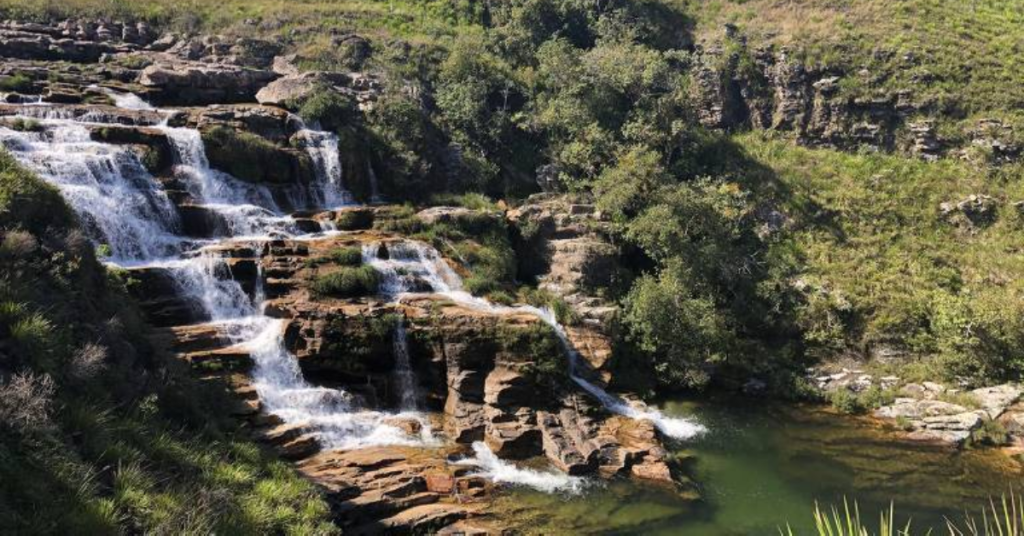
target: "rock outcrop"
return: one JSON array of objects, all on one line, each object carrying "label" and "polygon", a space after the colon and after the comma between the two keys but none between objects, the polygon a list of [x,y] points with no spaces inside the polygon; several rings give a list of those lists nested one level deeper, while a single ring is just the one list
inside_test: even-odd
[{"label": "rock outcrop", "polygon": [[983,160],[994,165],[1018,160],[1024,150],[1010,127],[997,119],[986,119],[964,132],[966,141],[946,139],[939,135],[930,117],[934,112],[932,104],[916,100],[912,88],[897,90],[878,88],[853,95],[843,89],[844,84],[872,87],[874,76],[869,70],[823,65],[807,65],[790,48],[769,46],[752,48],[735,32],[728,38],[735,46],[698,46],[695,55],[692,90],[698,119],[707,127],[726,130],[757,129],[792,133],[802,144],[848,149],[901,150],[930,161],[946,155]]},{"label": "rock outcrop", "polygon": [[618,248],[611,244],[602,231],[604,225],[592,203],[576,203],[567,197],[549,194],[539,194],[530,197],[523,205],[508,211],[506,215],[511,225],[516,231],[516,243],[519,277],[524,280],[536,280],[539,287],[564,301],[579,320],[566,328],[575,346],[597,374],[597,379],[607,382],[611,379],[611,342],[616,326],[618,306],[597,295],[596,288],[606,288],[614,283],[620,266]]}]

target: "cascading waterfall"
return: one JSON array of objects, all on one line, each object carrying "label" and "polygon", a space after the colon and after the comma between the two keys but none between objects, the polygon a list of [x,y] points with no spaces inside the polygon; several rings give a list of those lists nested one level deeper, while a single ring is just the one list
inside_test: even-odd
[{"label": "cascading waterfall", "polygon": [[209,209],[220,215],[228,225],[232,236],[256,237],[273,232],[283,235],[297,234],[292,217],[280,215],[280,210],[271,193],[266,187],[247,183],[210,167],[200,132],[190,128],[176,128],[160,125],[160,129],[166,134],[171,143],[176,159],[175,174],[182,178],[191,195]]},{"label": "cascading waterfall", "polygon": [[86,125],[66,120],[45,119],[42,132],[19,132],[0,126],[0,142],[21,162],[50,184],[56,186],[76,213],[94,241],[108,246],[114,260],[131,261],[164,257],[175,253],[184,240],[176,234],[179,224],[177,212],[157,181],[148,172],[133,152],[128,149],[92,141]]},{"label": "cascading waterfall", "polygon": [[332,133],[303,127],[296,133],[295,138],[300,142],[312,161],[316,175],[316,182],[312,187],[304,191],[306,199],[295,199],[296,206],[302,208],[335,208],[352,204],[353,200],[343,184],[343,169],[340,159],[337,136]]},{"label": "cascading waterfall", "polygon": [[[304,380],[295,358],[284,345],[284,321],[263,316],[262,272],[253,300],[231,276],[227,263],[215,249],[184,250],[198,243],[180,236],[177,212],[160,186],[128,149],[90,141],[88,126],[117,119],[98,112],[83,113],[48,105],[33,107],[24,115],[42,119],[43,132],[24,133],[0,127],[0,141],[22,162],[58,188],[81,219],[94,242],[109,245],[114,255],[111,261],[124,266],[162,268],[174,278],[181,295],[219,327],[230,341],[249,351],[255,363],[253,382],[267,411],[277,414],[288,424],[299,424],[315,434],[324,448],[352,448],[381,444],[432,445],[436,441],[427,422],[418,414],[391,414],[361,409],[347,392],[313,386]],[[210,169],[198,131],[159,124],[171,141],[178,161],[177,172],[188,185],[194,198],[229,221],[232,240],[247,239],[261,243],[273,236],[299,237],[290,217],[281,216],[269,192]],[[110,93],[118,106],[135,109],[151,109],[142,99]],[[418,432],[411,435],[393,423],[397,419],[419,420]],[[321,149],[331,151],[329,143]]]},{"label": "cascading waterfall", "polygon": [[384,244],[369,244],[364,246],[363,253],[364,262],[373,265],[382,276],[382,288],[385,293],[401,297],[403,293],[428,292],[443,295],[456,302],[476,310],[497,314],[524,313],[533,315],[552,327],[568,358],[569,374],[573,381],[595,397],[609,411],[634,419],[650,420],[664,435],[680,440],[692,438],[706,430],[703,426],[688,419],[668,417],[656,410],[648,408],[639,409],[618,398],[579,375],[579,354],[572,344],[564,327],[559,323],[551,310],[526,305],[512,306],[497,305],[463,291],[460,278],[433,248],[418,242],[403,241]]},{"label": "cascading waterfall", "polygon": [[[253,382],[267,411],[316,433],[324,448],[353,448],[383,444],[422,445],[436,442],[424,418],[416,412],[393,414],[362,409],[346,391],[313,386],[304,380],[296,358],[284,347],[284,321],[263,315],[262,272],[252,300],[231,277],[226,261],[213,250],[183,251],[197,242],[180,236],[176,211],[159,184],[129,150],[90,141],[88,125],[116,121],[100,111],[83,112],[43,105],[23,107],[24,116],[42,119],[44,132],[24,133],[0,127],[0,140],[16,157],[60,190],[96,243],[109,245],[117,264],[162,267],[172,274],[182,293],[220,327],[232,342],[247,349],[255,362]],[[398,303],[406,293],[429,292],[441,294],[468,307],[496,314],[530,312],[553,327],[566,350],[571,378],[612,411],[634,418],[651,419],[666,436],[689,438],[703,428],[687,420],[666,418],[656,411],[632,407],[576,374],[579,355],[550,311],[528,306],[507,307],[495,305],[462,290],[461,280],[434,249],[418,242],[402,241],[387,243],[382,256],[379,244],[364,248],[364,260],[383,274],[382,291]],[[177,172],[197,202],[223,216],[229,225],[231,238],[259,241],[282,236],[301,238],[291,217],[283,216],[269,191],[211,169],[198,131],[167,126],[166,122],[157,125],[171,140],[177,159]],[[317,168],[318,189],[311,204],[335,206],[350,202],[341,184],[341,166],[337,154],[337,139],[325,133],[305,129],[300,136]],[[496,481],[515,482],[550,491],[579,489],[583,480],[562,474],[531,471],[503,463],[481,443],[474,445],[476,456],[461,463],[471,464]],[[404,409],[414,409],[418,398],[407,350],[404,323],[395,328],[396,371]],[[153,109],[139,98],[110,92],[117,106],[138,110]],[[395,425],[396,419],[416,419],[420,432],[411,435]]]}]

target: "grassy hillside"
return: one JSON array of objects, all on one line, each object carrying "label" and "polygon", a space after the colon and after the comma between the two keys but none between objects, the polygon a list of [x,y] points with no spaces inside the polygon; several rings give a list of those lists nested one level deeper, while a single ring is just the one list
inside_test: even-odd
[{"label": "grassy hillside", "polygon": [[325,500],[287,464],[276,460],[243,434],[226,412],[228,405],[221,389],[194,384],[186,366],[162,360],[148,348],[139,314],[124,292],[125,279],[101,266],[59,193],[16,164],[6,152],[0,153],[0,533],[7,534],[272,534],[326,534],[334,532]]},{"label": "grassy hillside", "polygon": [[[753,134],[737,138],[750,156],[768,167],[791,192],[787,210],[794,218],[788,239],[799,258],[800,272],[791,279],[807,300],[795,312],[809,346],[820,354],[891,351],[925,357],[920,373],[1011,378],[1024,371],[1024,249],[1024,216],[1013,204],[1024,199],[1024,185],[1018,172],[996,177],[954,160],[928,163],[896,156],[846,154],[838,151],[803,149]],[[942,216],[940,204],[961,201],[972,195],[990,195],[996,214],[994,222],[973,224],[961,215]]]},{"label": "grassy hillside", "polygon": [[981,114],[990,115],[1019,114],[1024,102],[1024,87],[1019,82],[1024,63],[1024,4],[1013,0],[967,0],[954,2],[941,0],[681,0],[694,22],[694,34],[699,41],[714,42],[722,40],[724,23],[733,23],[750,39],[751,45],[772,44],[788,47],[807,63],[846,66],[853,72],[866,68],[863,75],[845,80],[843,88],[852,95],[868,94],[874,89],[913,90],[921,102],[931,104],[941,113],[957,118]]}]

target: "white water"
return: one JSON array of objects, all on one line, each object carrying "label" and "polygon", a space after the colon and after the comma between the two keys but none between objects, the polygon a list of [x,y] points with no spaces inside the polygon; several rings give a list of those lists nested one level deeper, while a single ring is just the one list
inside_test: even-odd
[{"label": "white water", "polygon": [[41,132],[19,132],[0,126],[0,142],[22,163],[58,189],[74,210],[95,242],[109,246],[114,260],[136,260],[163,257],[174,253],[183,240],[176,235],[179,224],[177,212],[158,183],[148,172],[133,152],[125,148],[91,141],[87,127],[72,121],[47,119],[42,122],[45,130]]},{"label": "white water", "polygon": [[410,411],[418,410],[419,403],[419,390],[415,373],[411,366],[404,317],[400,317],[396,324],[393,335],[393,349],[395,362],[394,375],[396,379],[396,384],[399,391],[400,409]]},{"label": "white water", "polygon": [[[181,237],[177,213],[158,183],[128,149],[90,141],[88,126],[117,119],[99,114],[76,115],[64,107],[38,106],[25,114],[42,120],[43,133],[23,133],[0,127],[0,141],[22,162],[58,188],[79,216],[95,243],[109,245],[114,255],[112,262],[124,266],[162,268],[174,278],[181,295],[223,330],[230,341],[249,351],[255,363],[253,382],[267,411],[280,416],[286,423],[300,425],[315,433],[324,448],[353,448],[383,444],[428,445],[436,444],[428,422],[416,413],[389,414],[360,408],[353,397],[344,391],[313,386],[304,380],[296,359],[284,346],[285,322],[263,315],[262,273],[253,300],[231,276],[226,261],[213,250],[183,251],[198,242]],[[196,201],[226,219],[231,240],[252,239],[258,247],[269,238],[285,236],[300,239],[292,218],[281,214],[272,196],[265,190],[209,168],[199,131],[159,125],[171,141],[176,154],[176,174]],[[118,106],[134,109],[151,109],[141,98],[110,93]],[[339,156],[325,157],[325,175],[335,174],[332,165],[340,172]],[[330,140],[317,146],[316,151],[331,152]],[[404,421],[415,421],[415,426],[397,426]]]},{"label": "white water", "polygon": [[336,208],[347,205],[353,204],[353,200],[343,184],[343,168],[340,160],[337,137],[334,133],[303,128],[295,136],[300,142],[313,162],[317,180],[310,189],[302,191],[304,199],[296,199],[296,208]]},{"label": "white water", "polygon": [[587,479],[571,476],[561,472],[543,471],[518,467],[500,459],[482,442],[475,442],[473,446],[474,456],[453,462],[453,464],[477,467],[478,471],[473,473],[474,476],[480,476],[491,480],[496,483],[503,483],[530,487],[548,493],[561,492],[571,494],[576,494],[582,491],[588,483]]},{"label": "white water", "polygon": [[407,241],[385,243],[388,258],[381,258],[381,244],[367,244],[363,250],[364,262],[375,267],[382,276],[382,290],[387,294],[400,298],[405,293],[428,292],[442,295],[456,302],[476,310],[494,314],[526,313],[537,317],[550,326],[558,337],[568,359],[569,374],[573,381],[596,398],[609,411],[634,419],[650,420],[665,436],[680,440],[689,439],[705,431],[703,426],[689,419],[666,416],[657,410],[646,407],[636,407],[613,395],[579,375],[579,361],[581,357],[572,344],[563,326],[559,323],[551,310],[526,305],[510,306],[497,305],[463,291],[460,278],[441,257],[437,251],[423,243]]},{"label": "white water", "polygon": [[[163,266],[174,276],[184,296],[190,298],[212,321],[224,326],[231,341],[247,349],[255,360],[254,384],[266,408],[290,424],[304,425],[317,434],[324,448],[355,448],[373,445],[428,445],[436,442],[424,417],[414,412],[395,414],[360,409],[354,398],[344,391],[313,386],[304,380],[296,359],[284,347],[284,321],[269,318],[262,314],[262,288],[258,288],[253,301],[231,277],[225,261],[213,253],[200,250],[168,261],[167,257],[195,242],[180,236],[176,212],[159,185],[129,150],[90,141],[86,123],[101,123],[114,120],[101,114],[76,115],[60,107],[38,106],[25,113],[43,120],[44,133],[22,133],[0,127],[0,139],[19,159],[57,187],[79,215],[95,243],[109,244],[117,264]],[[472,308],[497,314],[524,312],[536,315],[555,329],[568,354],[571,377],[612,411],[634,418],[650,419],[666,435],[685,439],[703,428],[685,419],[670,419],[653,410],[635,408],[576,375],[577,354],[551,312],[528,306],[500,307],[462,291],[461,281],[434,249],[415,242],[389,243],[389,259],[380,259],[372,248],[364,249],[364,258],[384,275],[383,291],[397,300],[406,292],[436,292]],[[198,131],[161,125],[177,152],[177,173],[198,202],[223,216],[230,228],[230,239],[260,241],[282,236],[298,238],[292,217],[282,215],[269,191],[210,169]],[[581,480],[517,467],[502,462],[482,445],[475,445],[476,458],[463,462],[474,464],[496,481],[519,483],[551,491],[577,489]],[[337,203],[333,188],[345,203],[335,140],[327,136],[306,147],[318,165],[318,184],[327,185],[315,203]],[[397,362],[403,358],[410,375],[401,374],[414,386],[406,347],[396,343]],[[118,106],[147,110],[147,103],[129,98],[117,98]],[[415,388],[403,389],[403,407],[415,407]],[[401,421],[415,421],[416,427],[399,426]]]},{"label": "white water", "polygon": [[100,90],[114,101],[114,106],[126,109],[152,111],[157,109],[137,95],[132,93],[122,93],[108,88],[104,88],[94,85],[89,88]]}]

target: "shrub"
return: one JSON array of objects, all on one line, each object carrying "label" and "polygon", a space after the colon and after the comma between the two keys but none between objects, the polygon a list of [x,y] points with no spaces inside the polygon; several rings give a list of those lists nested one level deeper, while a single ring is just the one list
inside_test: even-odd
[{"label": "shrub", "polygon": [[18,73],[13,75],[1,78],[0,79],[0,91],[26,93],[32,92],[34,88],[34,84],[32,79],[22,73]]},{"label": "shrub", "polygon": [[365,230],[374,227],[374,212],[370,210],[355,209],[353,210],[345,210],[338,212],[335,218],[335,224],[338,230],[347,231]]},{"label": "shrub", "polygon": [[829,394],[828,398],[833,408],[844,414],[855,414],[863,412],[865,408],[856,394],[845,388],[839,388]]},{"label": "shrub", "polygon": [[24,132],[39,132],[43,130],[42,125],[37,121],[33,119],[20,118],[16,118],[10,125],[13,130]]},{"label": "shrub", "polygon": [[339,129],[352,121],[356,113],[354,102],[349,98],[340,94],[329,87],[320,87],[298,107],[298,114],[307,124],[318,125],[322,128],[333,131]]},{"label": "shrub", "polygon": [[357,246],[348,246],[333,250],[329,256],[334,263],[343,266],[358,266],[362,264],[362,249]]},{"label": "shrub", "polygon": [[981,427],[973,432],[972,437],[973,442],[983,445],[997,446],[1006,444],[1009,439],[1008,431],[1000,422],[993,419],[988,419],[983,421]]},{"label": "shrub", "polygon": [[355,267],[345,266],[339,270],[316,276],[311,287],[313,294],[318,297],[327,297],[348,298],[369,295],[377,292],[379,285],[379,275],[372,266],[363,266]]}]

